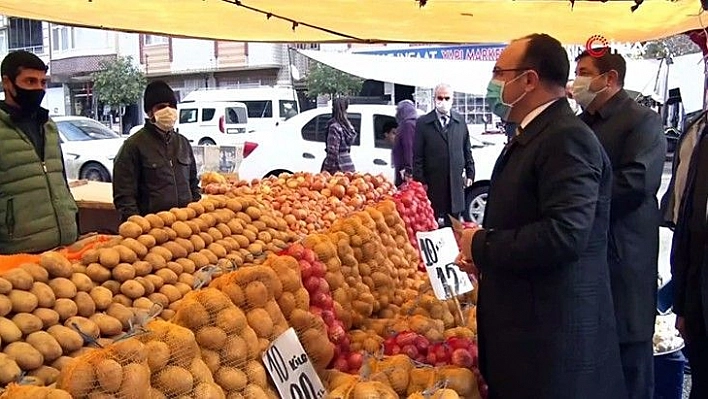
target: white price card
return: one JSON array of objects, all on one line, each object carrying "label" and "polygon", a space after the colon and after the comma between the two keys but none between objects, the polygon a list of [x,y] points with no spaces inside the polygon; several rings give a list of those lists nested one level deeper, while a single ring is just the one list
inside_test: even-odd
[{"label": "white price card", "polygon": [[437,298],[441,300],[446,300],[473,290],[473,286],[467,274],[459,269],[459,267],[454,263],[459,253],[459,249],[452,229],[448,227],[428,232],[417,232],[416,237],[419,245],[419,249],[434,292]]},{"label": "white price card", "polygon": [[286,399],[319,399],[324,398],[327,392],[312,365],[309,358],[301,344],[294,328],[290,328],[271,343],[271,344],[262,357],[263,362],[277,388],[281,398]]}]

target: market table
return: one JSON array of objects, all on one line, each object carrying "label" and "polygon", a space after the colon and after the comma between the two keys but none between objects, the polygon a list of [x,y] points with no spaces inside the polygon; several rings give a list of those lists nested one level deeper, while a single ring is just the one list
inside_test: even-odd
[{"label": "market table", "polygon": [[112,191],[112,183],[107,183],[81,180],[68,182],[70,189],[79,209],[78,221],[79,225],[79,234],[85,234],[91,232],[95,232],[111,234],[117,234],[120,222],[120,218],[113,204]]}]

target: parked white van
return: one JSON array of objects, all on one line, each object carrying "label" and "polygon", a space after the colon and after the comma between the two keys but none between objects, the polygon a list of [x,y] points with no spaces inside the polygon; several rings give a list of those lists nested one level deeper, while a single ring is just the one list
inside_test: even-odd
[{"label": "parked white van", "polygon": [[199,102],[179,103],[177,107],[178,111],[178,119],[175,125],[175,130],[186,137],[193,145],[233,145],[242,140],[240,135],[245,135],[248,131],[248,112],[245,104],[238,102]]},{"label": "parked white van", "polygon": [[245,104],[248,110],[249,126],[249,131],[256,130],[271,130],[284,121],[296,115],[301,111],[295,90],[291,88],[266,86],[268,87],[229,89],[199,89],[191,92],[183,99],[182,103],[210,101],[209,102],[235,101]]}]

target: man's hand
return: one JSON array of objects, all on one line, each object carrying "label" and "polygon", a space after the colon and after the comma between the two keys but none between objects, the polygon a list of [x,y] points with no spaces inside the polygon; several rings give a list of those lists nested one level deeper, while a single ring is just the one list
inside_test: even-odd
[{"label": "man's hand", "polygon": [[461,233],[459,241],[460,251],[458,258],[458,263],[469,262],[474,263],[472,256],[472,248],[471,248],[474,235],[481,229],[479,227],[470,228],[464,229]]}]

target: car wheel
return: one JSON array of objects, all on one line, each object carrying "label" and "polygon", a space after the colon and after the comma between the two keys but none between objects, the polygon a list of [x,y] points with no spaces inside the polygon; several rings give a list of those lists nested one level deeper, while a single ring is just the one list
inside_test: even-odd
[{"label": "car wheel", "polygon": [[106,168],[101,165],[97,163],[86,163],[81,169],[80,175],[80,179],[85,180],[103,182],[111,182],[111,177],[109,173]]},{"label": "car wheel", "polygon": [[292,172],[282,169],[278,169],[280,170],[274,170],[267,173],[264,177],[264,178],[273,177],[278,177],[280,174],[285,173],[292,174]]},{"label": "car wheel", "polygon": [[200,140],[198,144],[200,145],[207,146],[213,146],[217,144],[211,139],[207,138],[204,138]]},{"label": "car wheel", "polygon": [[485,211],[489,187],[485,185],[483,186],[479,186],[468,188],[465,194],[466,198],[467,208],[463,215],[466,222],[473,222],[482,225]]}]

